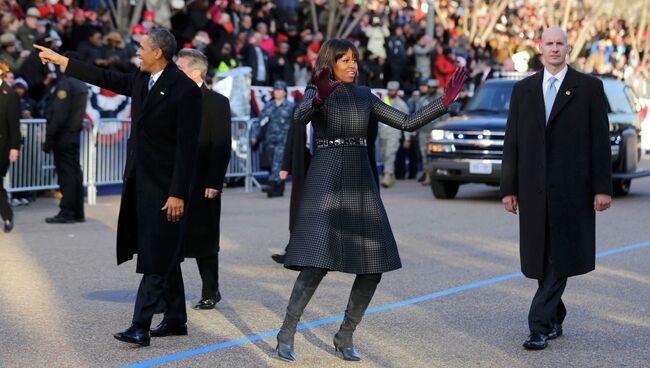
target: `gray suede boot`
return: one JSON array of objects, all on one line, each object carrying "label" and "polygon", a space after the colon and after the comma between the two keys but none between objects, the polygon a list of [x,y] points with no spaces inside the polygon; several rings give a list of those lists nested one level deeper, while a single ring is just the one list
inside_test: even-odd
[{"label": "gray suede boot", "polygon": [[334,336],[334,344],[336,355],[345,360],[350,361],[360,361],[361,359],[358,353],[355,351],[353,343],[353,334],[357,326],[360,322],[370,302],[381,279],[381,274],[367,274],[365,275],[357,275],[351,291],[344,319],[337,334]]},{"label": "gray suede boot", "polygon": [[294,349],[294,337],[298,323],[304,310],[327,271],[323,269],[313,268],[306,268],[301,271],[295,283],[289,302],[283,324],[277,336],[277,345],[276,350],[279,358],[288,361],[292,362],[296,360]]}]

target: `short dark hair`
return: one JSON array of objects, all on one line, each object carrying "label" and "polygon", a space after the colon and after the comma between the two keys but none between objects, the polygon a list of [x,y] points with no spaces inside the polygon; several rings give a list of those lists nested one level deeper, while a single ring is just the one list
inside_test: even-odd
[{"label": "short dark hair", "polygon": [[313,76],[317,75],[326,67],[330,67],[330,73],[334,73],[334,66],[336,62],[350,50],[351,50],[356,60],[359,60],[359,51],[353,43],[344,39],[330,39],[323,43],[318,54],[317,59],[314,65]]},{"label": "short dark hair", "polygon": [[153,48],[161,48],[164,58],[168,61],[172,60],[177,50],[177,45],[176,40],[169,30],[162,28],[155,28],[147,32]]}]

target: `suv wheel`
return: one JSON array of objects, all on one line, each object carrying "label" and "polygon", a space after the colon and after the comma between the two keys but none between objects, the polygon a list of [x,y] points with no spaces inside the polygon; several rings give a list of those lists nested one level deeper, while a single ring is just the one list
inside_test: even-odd
[{"label": "suv wheel", "polygon": [[614,196],[624,196],[628,194],[630,190],[631,183],[631,179],[618,179],[613,181],[613,192]]},{"label": "suv wheel", "polygon": [[451,199],[455,198],[459,188],[459,183],[457,182],[446,181],[432,180],[431,185],[432,192],[435,198],[440,199]]}]

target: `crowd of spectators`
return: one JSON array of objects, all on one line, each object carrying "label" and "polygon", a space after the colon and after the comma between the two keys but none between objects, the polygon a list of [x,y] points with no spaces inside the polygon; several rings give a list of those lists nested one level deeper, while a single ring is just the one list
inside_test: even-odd
[{"label": "crowd of spectators", "polygon": [[[436,2],[441,15],[435,24],[433,38],[426,35],[426,13],[421,5],[427,1],[371,0],[355,6],[349,17],[338,16],[350,24],[361,11],[366,12],[346,36],[357,44],[361,51],[359,82],[374,87],[385,87],[389,80],[401,81],[402,88],[408,92],[416,89],[418,80],[435,78],[443,88],[456,65],[465,66],[475,79],[491,70],[535,70],[541,67],[536,48],[540,34],[550,18],[562,21],[565,2],[555,1],[556,7],[540,6],[540,0],[513,0],[497,18],[493,28],[483,40],[478,34],[471,40],[470,18],[479,25],[489,24],[494,16],[478,8],[479,4],[489,4],[495,1],[468,1],[469,9],[462,8],[463,1],[440,0]],[[180,46],[199,49],[207,55],[210,65],[210,75],[243,65],[252,67],[253,85],[271,85],[279,79],[290,85],[306,85],[328,25],[328,0],[315,0],[317,30],[311,13],[312,5],[309,1],[287,0],[193,0],[185,4],[171,1],[179,9],[166,9],[171,16],[164,22],[170,26]],[[138,67],[136,52],[139,40],[146,31],[161,23],[153,10],[144,10],[139,22],[123,35],[115,29],[115,16],[109,9],[107,0],[0,0],[0,57],[8,61],[12,72],[6,80],[20,89],[24,99],[23,117],[42,117],[42,100],[57,73],[52,66],[42,65],[33,47],[35,43],[64,51],[75,51],[80,59],[101,67],[128,73]],[[576,67],[587,72],[609,73],[620,76],[627,70],[640,70],[642,53],[634,48],[634,25],[609,14],[600,15],[596,21],[588,20],[592,10],[582,1],[574,1],[567,23],[570,44],[575,44],[586,25],[586,41],[574,63]],[[645,40],[648,32],[643,32],[639,37]],[[476,11],[484,15],[473,16]]]}]

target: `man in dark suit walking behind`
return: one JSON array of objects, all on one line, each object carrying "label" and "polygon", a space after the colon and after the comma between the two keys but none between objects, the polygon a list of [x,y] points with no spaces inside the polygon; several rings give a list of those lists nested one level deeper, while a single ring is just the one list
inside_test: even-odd
[{"label": "man in dark suit walking behind", "polygon": [[545,349],[548,340],[562,335],[562,324],[567,312],[561,298],[568,278],[595,270],[595,211],[603,211],[610,207],[612,187],[611,180],[611,157],[607,108],[602,81],[578,72],[566,65],[566,56],[569,51],[566,33],[555,26],[543,32],[540,49],[545,69],[517,83],[512,93],[505,140],[501,184],[501,197],[506,211],[516,214],[519,208],[521,265],[524,276],[538,280],[538,289],[531,304],[528,318],[530,333],[523,346],[528,349]]},{"label": "man in dark suit walking behind", "polygon": [[117,263],[121,264],[138,254],[136,271],[143,274],[136,300],[132,326],[113,336],[119,340],[148,347],[150,340],[150,326],[154,313],[165,310],[164,318],[159,328],[151,331],[152,336],[187,334],[185,300],[180,264],[183,259],[182,234],[186,217],[184,213],[188,202],[196,157],[202,105],[201,90],[171,61],[176,51],[176,42],[171,33],[164,29],[153,29],[144,36],[136,53],[141,60],[140,70],[130,75],[113,72],[62,56],[44,47],[39,47],[41,61],[65,66],[67,75],[132,98],[132,130],[128,143],[124,179],[124,190],[121,202],[117,234]]},{"label": "man in dark suit walking behind", "polygon": [[213,309],[220,300],[218,269],[218,262],[221,204],[221,195],[224,181],[231,154],[231,115],[228,98],[207,88],[204,82],[208,69],[208,59],[201,51],[193,49],[183,49],[178,54],[176,66],[201,88],[203,101],[202,121],[200,130],[197,161],[184,238],[186,257],[195,257],[202,281],[202,298],[193,308],[198,309]]}]

